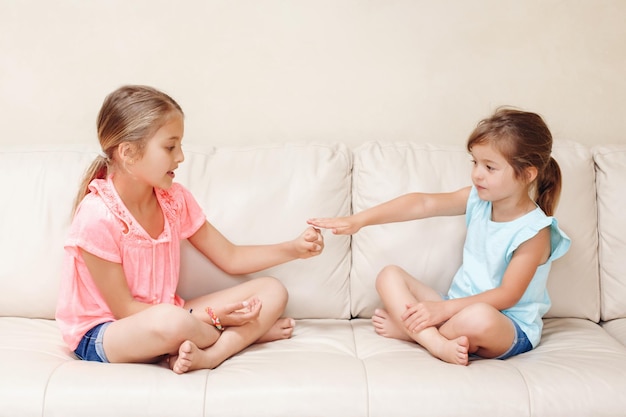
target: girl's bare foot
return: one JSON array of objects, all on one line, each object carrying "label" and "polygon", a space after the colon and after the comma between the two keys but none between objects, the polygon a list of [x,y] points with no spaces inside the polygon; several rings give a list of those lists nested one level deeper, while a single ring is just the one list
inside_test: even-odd
[{"label": "girl's bare foot", "polygon": [[201,368],[197,364],[203,352],[191,341],[188,340],[183,342],[179,348],[178,355],[170,357],[168,361],[171,370],[178,374],[182,374],[192,370]]},{"label": "girl's bare foot", "polygon": [[295,326],[295,320],[291,318],[279,318],[266,333],[257,340],[256,343],[264,343],[283,339],[287,339],[291,337]]},{"label": "girl's bare foot", "polygon": [[393,321],[385,310],[381,309],[376,309],[372,318],[372,322],[376,333],[384,337],[397,339],[407,341],[415,341],[409,337],[406,332]]},{"label": "girl's bare foot", "polygon": [[469,361],[469,339],[465,336],[461,336],[451,340],[447,340],[440,346],[438,350],[430,352],[435,356],[444,361],[453,364],[468,365]]}]

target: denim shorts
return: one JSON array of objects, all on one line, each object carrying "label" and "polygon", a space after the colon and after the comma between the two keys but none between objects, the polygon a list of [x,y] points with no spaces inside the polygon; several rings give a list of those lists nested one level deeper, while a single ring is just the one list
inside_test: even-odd
[{"label": "denim shorts", "polygon": [[112,322],[106,322],[95,326],[84,335],[74,352],[80,359],[88,361],[93,361],[105,363],[109,363],[103,348],[103,335],[106,329]]},{"label": "denim shorts", "polygon": [[494,359],[504,359],[530,351],[533,347],[524,331],[520,327],[515,320],[511,319],[512,322],[515,328],[515,336],[513,342],[511,346],[506,352],[499,356]]}]

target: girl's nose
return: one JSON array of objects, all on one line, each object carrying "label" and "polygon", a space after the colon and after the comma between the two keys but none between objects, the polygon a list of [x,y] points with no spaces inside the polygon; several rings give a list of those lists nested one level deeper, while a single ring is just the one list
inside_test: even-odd
[{"label": "girl's nose", "polygon": [[482,174],[480,168],[478,167],[474,167],[472,170],[472,171],[471,175],[474,180],[482,178]]}]

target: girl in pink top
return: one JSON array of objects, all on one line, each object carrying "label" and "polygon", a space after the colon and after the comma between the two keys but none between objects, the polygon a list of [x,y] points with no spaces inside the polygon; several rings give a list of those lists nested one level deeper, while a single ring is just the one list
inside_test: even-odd
[{"label": "girl in pink top", "polygon": [[187,239],[215,264],[230,274],[247,274],[295,259],[312,257],[321,253],[324,245],[320,231],[310,226],[295,240],[272,245],[238,246],[229,241],[207,221],[200,207],[188,190],[174,182],[174,172],[184,158],[181,146],[183,134],[183,111],[170,96],[152,88],[143,86],[125,86],[113,92],[105,99],[98,118],[98,136],[103,151],[87,171],[76,200],[75,212],[67,241],[64,270],[56,316],[66,344],[82,359],[104,362],[154,363],[166,358],[171,369],[178,373],[204,368],[214,368],[228,358],[253,343],[289,338],[293,332],[294,320],[281,317],[287,302],[287,291],[279,281],[269,277],[250,280],[237,286],[191,300],[184,300],[176,294],[180,262],[180,239]]}]

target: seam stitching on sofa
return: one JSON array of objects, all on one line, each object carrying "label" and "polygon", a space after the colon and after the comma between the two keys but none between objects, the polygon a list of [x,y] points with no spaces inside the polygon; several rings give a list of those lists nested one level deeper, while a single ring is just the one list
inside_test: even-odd
[{"label": "seam stitching on sofa", "polygon": [[352,332],[352,336],[354,347],[355,357],[359,360],[365,379],[365,385],[366,407],[366,417],[371,415],[370,411],[370,407],[371,403],[370,398],[369,379],[367,369],[364,362],[359,353],[355,335],[354,319],[350,319],[350,325]]}]

